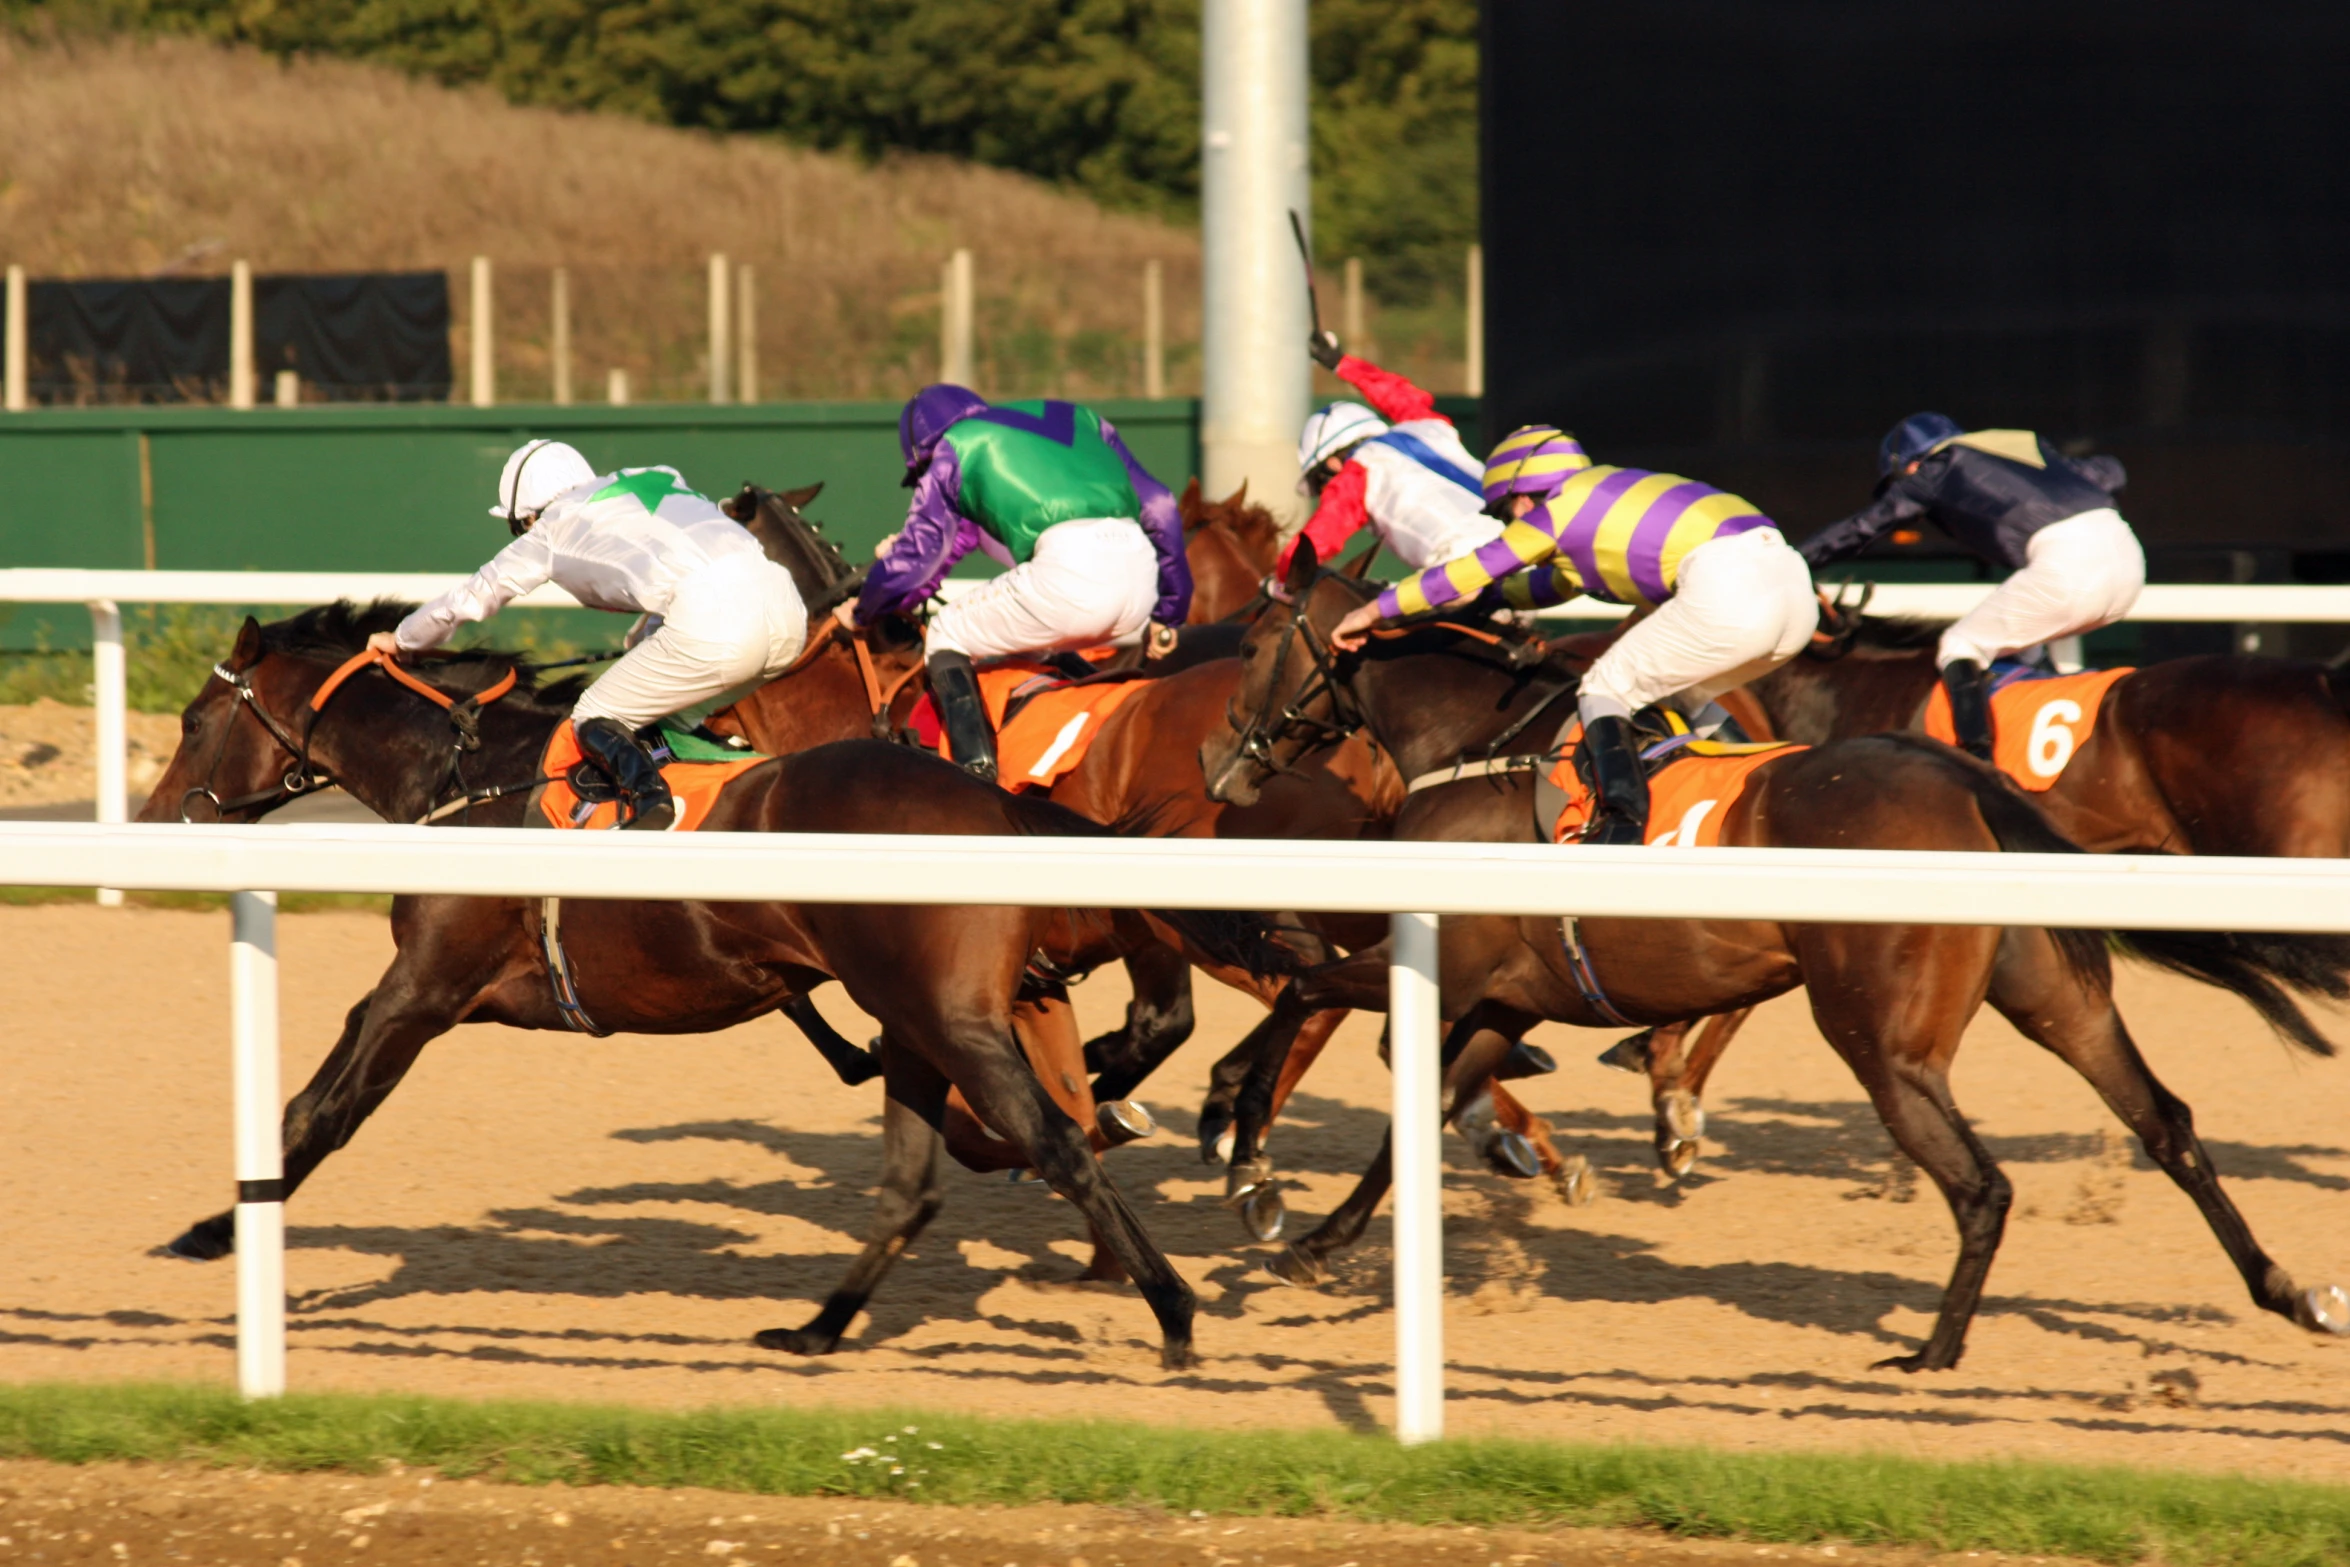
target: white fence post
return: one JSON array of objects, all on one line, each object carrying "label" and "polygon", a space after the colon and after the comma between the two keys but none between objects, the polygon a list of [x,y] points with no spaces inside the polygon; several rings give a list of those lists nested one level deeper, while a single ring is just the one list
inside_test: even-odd
[{"label": "white fence post", "polygon": [[1350,352],[1366,356],[1371,349],[1366,337],[1366,308],[1363,267],[1360,257],[1350,257],[1345,260],[1343,271],[1342,329]]},{"label": "white fence post", "polygon": [[1465,268],[1465,360],[1464,391],[1468,396],[1482,397],[1485,391],[1484,286],[1482,246],[1473,244],[1468,247]]},{"label": "white fence post", "polygon": [[552,269],[550,311],[551,392],[554,403],[560,406],[570,406],[574,400],[572,385],[570,304],[567,267],[558,266]]},{"label": "white fence post", "polygon": [[238,1199],[235,1210],[239,1389],[245,1398],[275,1397],[286,1391],[286,1366],[283,1177],[280,1119],[276,893],[242,891],[232,894],[231,982],[235,1159]]},{"label": "white fence post", "polygon": [[279,408],[299,408],[302,402],[300,377],[298,372],[290,368],[282,368],[275,373],[273,392],[274,405]]},{"label": "white fence post", "polygon": [[4,321],[5,345],[0,350],[0,388],[5,388],[0,403],[8,413],[28,410],[29,317],[25,271],[21,265],[11,264],[6,273]]},{"label": "white fence post", "polygon": [[755,298],[755,274],[752,264],[744,263],[737,266],[734,304],[736,335],[735,366],[735,393],[738,403],[753,404],[759,400],[759,387],[757,353],[757,320]]},{"label": "white fence post", "polygon": [[942,267],[940,381],[970,386],[976,378],[974,279],[972,253],[966,248],[957,248]]},{"label": "white fence post", "polygon": [[708,264],[708,401],[717,406],[732,402],[732,389],[729,371],[732,343],[732,331],[730,306],[731,268],[726,255],[719,253],[710,256]]},{"label": "white fence post", "polygon": [[627,370],[616,367],[608,370],[607,383],[607,402],[613,406],[628,406],[631,401],[630,382]]},{"label": "white fence post", "polygon": [[[100,823],[122,824],[127,819],[126,774],[127,725],[126,720],[126,677],[120,609],[113,601],[100,599],[89,603],[93,629],[93,693],[95,708],[95,819]],[[124,898],[120,889],[101,887],[97,892],[97,902],[104,907],[121,907]]]},{"label": "white fence post", "polygon": [[495,405],[494,311],[492,262],[485,255],[472,258],[470,281],[470,401],[473,406],[486,408]]},{"label": "white fence post", "polygon": [[1443,1436],[1444,1400],[1443,1300],[1444,1288],[1441,1193],[1441,1083],[1438,978],[1438,920],[1436,914],[1391,914],[1390,1051],[1393,1088],[1392,1147],[1396,1353],[1396,1436],[1406,1446],[1437,1440]]},{"label": "white fence post", "polygon": [[231,289],[229,400],[231,408],[245,410],[254,409],[256,401],[252,276],[249,262],[240,259],[232,262]]}]

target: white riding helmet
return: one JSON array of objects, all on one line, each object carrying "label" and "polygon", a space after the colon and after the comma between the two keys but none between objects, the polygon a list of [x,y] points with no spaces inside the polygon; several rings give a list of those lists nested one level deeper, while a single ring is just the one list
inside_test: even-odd
[{"label": "white riding helmet", "polygon": [[1367,406],[1347,400],[1324,405],[1307,416],[1300,438],[1298,457],[1301,472],[1298,488],[1301,494],[1312,493],[1307,476],[1327,458],[1351,446],[1389,432],[1389,425]]},{"label": "white riding helmet", "polygon": [[597,470],[572,446],[555,440],[534,440],[516,449],[506,461],[498,483],[498,503],[489,509],[489,515],[509,522],[536,517],[554,498],[597,477]]}]

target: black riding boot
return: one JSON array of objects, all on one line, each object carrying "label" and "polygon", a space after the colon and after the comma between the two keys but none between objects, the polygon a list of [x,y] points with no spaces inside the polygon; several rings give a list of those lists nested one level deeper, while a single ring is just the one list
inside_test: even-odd
[{"label": "black riding boot", "polygon": [[958,651],[932,653],[927,660],[927,675],[953,760],[975,776],[992,783],[997,778],[996,737],[980,693],[970,659]]},{"label": "black riding boot", "polygon": [[1988,674],[1982,666],[1969,660],[1960,660],[1945,666],[1940,674],[1950,705],[1956,742],[1959,748],[1985,762],[1993,761],[1993,731]]},{"label": "black riding boot", "polygon": [[610,718],[593,718],[577,725],[575,731],[583,751],[610,777],[622,793],[629,808],[623,826],[631,829],[666,830],[675,821],[674,799],[651,756],[624,725]]},{"label": "black riding boot", "polygon": [[1629,718],[1610,715],[1587,721],[1577,756],[1581,770],[1595,798],[1596,811],[1581,841],[1593,845],[1642,845],[1651,803],[1644,770]]}]

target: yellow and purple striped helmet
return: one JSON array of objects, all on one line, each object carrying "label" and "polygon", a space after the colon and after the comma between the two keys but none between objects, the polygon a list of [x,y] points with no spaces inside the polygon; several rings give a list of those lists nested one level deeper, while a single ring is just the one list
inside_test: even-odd
[{"label": "yellow and purple striped helmet", "polygon": [[1519,427],[1495,447],[1488,458],[1483,477],[1483,494],[1489,505],[1515,493],[1545,497],[1560,488],[1572,473],[1593,466],[1590,459],[1575,438],[1564,430],[1546,424]]}]

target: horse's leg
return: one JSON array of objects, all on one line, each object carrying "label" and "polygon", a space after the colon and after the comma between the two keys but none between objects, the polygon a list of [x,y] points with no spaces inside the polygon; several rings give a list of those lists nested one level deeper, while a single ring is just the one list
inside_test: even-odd
[{"label": "horse's leg", "polygon": [[1797,948],[1819,1031],[1849,1064],[1899,1148],[1931,1176],[1944,1194],[1959,1233],[1959,1253],[1931,1336],[1918,1352],[1877,1362],[1878,1369],[1947,1370],[1958,1362],[2012,1203],[2012,1188],[1986,1147],[1959,1113],[1948,1089],[1948,1069],[1979,994],[1974,988],[1989,971],[1998,934],[1971,927],[1801,926]]},{"label": "horse's leg", "polygon": [[1148,1235],[1093,1154],[1083,1130],[1061,1110],[1021,1060],[1008,1033],[1000,1045],[974,1037],[974,1028],[956,1028],[948,1048],[971,1066],[958,1083],[976,1111],[1030,1154],[1030,1162],[1056,1192],[1078,1207],[1099,1240],[1128,1271],[1163,1330],[1162,1365],[1180,1370],[1194,1363],[1191,1326],[1197,1303],[1192,1291]]},{"label": "horse's leg", "polygon": [[881,1068],[874,1053],[851,1042],[834,1030],[817,1008],[811,996],[802,994],[791,997],[782,1004],[781,1010],[799,1029],[845,1086],[858,1086],[880,1074]]},{"label": "horse's leg", "polygon": [[1661,1057],[1652,1053],[1650,1069],[1654,1118],[1654,1145],[1660,1166],[1675,1179],[1690,1173],[1700,1154],[1705,1122],[1702,1097],[1706,1081],[1735,1036],[1754,1013],[1752,1007],[1704,1018],[1689,1041],[1692,1024],[1667,1025],[1676,1032],[1675,1046]]},{"label": "horse's leg", "polygon": [[1132,951],[1124,960],[1133,988],[1125,1029],[1089,1040],[1084,1047],[1086,1069],[1097,1074],[1095,1097],[1107,1100],[1124,1100],[1191,1035],[1195,1022],[1191,967],[1185,956],[1171,946],[1151,945]]},{"label": "horse's leg", "polygon": [[2147,1153],[2193,1201],[2243,1278],[2256,1305],[2314,1331],[2350,1336],[2350,1295],[2337,1285],[2303,1289],[2265,1252],[2225,1190],[2193,1126],[2192,1110],[2159,1081],[2137,1049],[2112,1001],[2102,952],[2095,955],[2089,973],[2066,964],[2055,942],[2042,931],[2010,931],[1990,1000],[2017,1029],[2076,1069],[2139,1138]]},{"label": "horse's leg", "polygon": [[830,1354],[894,1263],[936,1215],[944,1199],[936,1176],[942,1136],[932,1122],[943,1112],[945,1081],[928,1062],[892,1045],[884,1035],[882,1056],[887,1095],[884,1108],[882,1176],[873,1225],[865,1248],[814,1319],[798,1329],[763,1329],[753,1341],[761,1347],[804,1355]]}]

